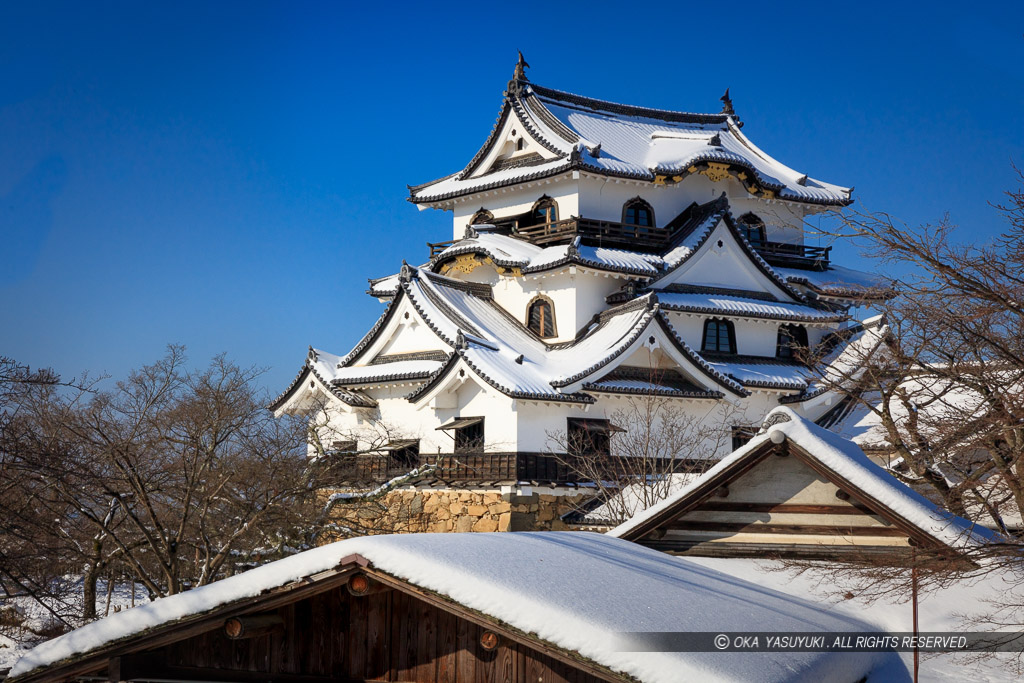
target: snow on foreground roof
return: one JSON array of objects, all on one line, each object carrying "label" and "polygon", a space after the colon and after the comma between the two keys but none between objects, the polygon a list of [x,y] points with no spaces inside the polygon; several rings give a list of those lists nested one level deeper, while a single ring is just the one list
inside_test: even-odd
[{"label": "snow on foreground roof", "polygon": [[118,613],[43,644],[26,654],[10,672],[13,677],[74,657],[178,619],[197,614],[333,568],[347,555],[360,554],[379,570],[441,595],[564,649],[574,651],[606,667],[654,683],[684,680],[717,681],[855,681],[872,674],[872,680],[906,680],[905,668],[894,653],[637,653],[616,651],[622,631],[868,631],[865,623],[851,617],[834,615],[808,602],[621,540],[583,531],[491,534],[414,534],[348,539],[272,563],[212,584]]},{"label": "snow on foreground roof", "polygon": [[621,537],[688,495],[706,479],[714,476],[763,445],[779,432],[829,469],[930,536],[953,548],[966,549],[990,542],[998,542],[1001,538],[993,532],[944,510],[896,479],[870,460],[856,444],[805,419],[788,407],[778,407],[767,415],[760,433],[681,490],[608,532],[610,536]]}]

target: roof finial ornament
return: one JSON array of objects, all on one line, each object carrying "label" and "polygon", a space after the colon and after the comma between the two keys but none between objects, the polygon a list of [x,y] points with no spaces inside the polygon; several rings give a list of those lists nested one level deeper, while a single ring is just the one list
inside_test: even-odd
[{"label": "roof finial ornament", "polygon": [[412,276],[412,267],[403,259],[401,268],[399,274],[399,280],[403,282],[407,282],[411,280]]},{"label": "roof finial ornament", "polygon": [[530,66],[526,61],[521,51],[518,51],[518,60],[515,69],[513,80],[529,81],[525,74],[525,68],[529,68]]},{"label": "roof finial ornament", "polygon": [[468,349],[468,344],[464,334],[462,330],[458,328],[455,343],[456,349],[463,350]]},{"label": "roof finial ornament", "polygon": [[727,88],[724,94],[720,99],[723,103],[723,107],[721,113],[727,115],[735,115],[735,111],[733,105],[730,95],[730,90],[731,89]]}]

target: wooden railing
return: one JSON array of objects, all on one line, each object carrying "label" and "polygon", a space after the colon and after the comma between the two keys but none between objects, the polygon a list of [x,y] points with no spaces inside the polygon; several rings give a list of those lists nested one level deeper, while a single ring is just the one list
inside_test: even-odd
[{"label": "wooden railing", "polygon": [[430,259],[433,259],[449,247],[456,243],[456,240],[449,240],[447,241],[432,243],[428,241],[427,245],[430,251]]},{"label": "wooden railing", "polygon": [[756,251],[769,263],[773,265],[803,268],[813,268],[823,270],[829,266],[831,246],[823,247],[809,245],[772,242],[753,243]]},{"label": "wooden railing", "polygon": [[538,225],[518,228],[515,235],[539,246],[567,241],[579,235],[589,244],[600,246],[612,246],[639,251],[658,251],[668,247],[668,234],[664,229],[646,226],[632,225],[615,222],[584,218],[573,217],[564,220]]},{"label": "wooden railing", "polygon": [[[571,217],[563,220],[531,226],[521,226],[518,221],[501,224],[502,232],[539,246],[546,246],[567,243],[579,235],[587,245],[611,247],[649,253],[664,253],[671,247],[678,231],[669,226],[660,228],[578,217]],[[767,261],[773,265],[822,270],[828,267],[831,247],[824,247],[776,242],[756,242],[751,245]],[[431,260],[453,244],[456,240],[428,243]]]},{"label": "wooden railing", "polygon": [[[388,453],[365,453],[337,456],[324,474],[329,485],[376,485],[408,473],[417,466],[430,464],[438,467],[426,476],[432,480],[457,484],[461,482],[532,482],[548,484],[584,484],[598,469],[593,465],[571,466],[572,458],[565,455],[546,452],[483,452],[475,451],[466,453],[421,455],[413,459],[398,458]],[[693,471],[696,465],[685,459],[652,464],[655,473],[672,470],[680,472]],[[636,475],[640,471],[636,462],[622,466],[620,475]],[[612,471],[619,457],[595,456],[604,458],[602,466]]]}]

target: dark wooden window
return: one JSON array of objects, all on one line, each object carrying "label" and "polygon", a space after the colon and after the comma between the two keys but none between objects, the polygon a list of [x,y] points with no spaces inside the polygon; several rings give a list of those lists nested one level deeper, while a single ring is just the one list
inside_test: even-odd
[{"label": "dark wooden window", "polygon": [[759,431],[759,427],[755,425],[736,425],[732,427],[732,449],[735,450],[742,447],[752,439]]},{"label": "dark wooden window", "polygon": [[776,355],[779,358],[783,358],[790,359],[796,357],[796,352],[800,349],[806,349],[808,345],[807,329],[800,325],[781,325],[778,329]]},{"label": "dark wooden window", "polygon": [[516,149],[517,151],[521,151],[525,149],[526,143],[524,138],[519,138],[516,144]]},{"label": "dark wooden window", "polygon": [[598,419],[587,419],[567,418],[567,448],[570,455],[577,456],[610,456],[610,436],[615,432],[624,430],[611,424],[608,420]]},{"label": "dark wooden window", "polygon": [[454,438],[455,442],[454,449],[455,453],[476,452],[482,452],[484,445],[484,421],[481,417],[478,421],[468,425],[454,429]]},{"label": "dark wooden window", "polygon": [[736,354],[736,345],[734,327],[731,321],[716,319],[710,319],[705,322],[702,346],[702,351],[706,352],[727,353]]},{"label": "dark wooden window", "polygon": [[530,214],[531,225],[538,225],[556,222],[558,218],[557,204],[551,197],[544,197],[535,204]]},{"label": "dark wooden window", "polygon": [[493,215],[491,212],[484,209],[479,209],[473,216],[470,222],[471,225],[484,224],[489,224],[493,223]]},{"label": "dark wooden window", "polygon": [[629,201],[624,205],[622,222],[625,224],[649,227],[654,227],[654,214],[653,209],[650,204],[640,198],[636,198]]},{"label": "dark wooden window", "polygon": [[408,442],[401,442],[397,447],[389,449],[392,463],[395,466],[412,469],[419,465],[419,440]]},{"label": "dark wooden window", "polygon": [[767,243],[765,222],[759,217],[752,213],[746,213],[738,219],[739,228],[741,232],[751,245],[756,246],[763,245]]},{"label": "dark wooden window", "polygon": [[553,305],[549,300],[543,299],[536,299],[529,305],[527,313],[527,327],[541,338],[547,338],[556,336]]}]

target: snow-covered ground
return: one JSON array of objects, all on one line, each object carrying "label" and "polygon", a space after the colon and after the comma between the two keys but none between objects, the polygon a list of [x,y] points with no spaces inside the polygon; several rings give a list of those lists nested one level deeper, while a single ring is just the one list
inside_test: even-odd
[{"label": "snow-covered ground", "polygon": [[[27,651],[47,639],[45,633],[53,634],[57,622],[47,609],[34,600],[24,597],[0,599],[0,612],[4,613],[4,619],[0,621],[0,672],[9,669]],[[142,585],[137,585],[133,600],[130,583],[115,583],[110,597],[109,614],[149,601]],[[59,613],[75,612],[81,614],[82,583],[80,578],[66,577],[67,584],[62,603],[50,605]],[[108,612],[106,582],[101,580],[98,585],[96,606],[97,612],[101,616]],[[20,626],[8,625],[9,610],[15,610],[18,620],[24,620]]]},{"label": "snow-covered ground", "polygon": [[[828,606],[838,615],[849,615],[878,626],[882,630],[893,633],[912,632],[912,606],[910,601],[880,600],[870,603],[856,597],[846,600],[835,597],[836,587],[818,585],[824,575],[811,571],[796,575],[778,562],[749,559],[687,557],[686,561],[723,572],[756,584]],[[1005,602],[1016,599],[1018,605],[1024,602],[1024,575],[1015,575],[1005,572],[965,580],[953,586],[924,593],[919,600],[919,631],[924,632],[969,631],[974,629],[965,626],[963,618],[984,613],[991,608],[987,601],[993,599]],[[921,655],[921,680],[930,683],[996,683],[1022,680],[1013,667],[1018,657],[1013,653],[997,653],[978,661],[966,661],[960,654]],[[912,653],[902,653],[908,669],[912,669]]]}]

